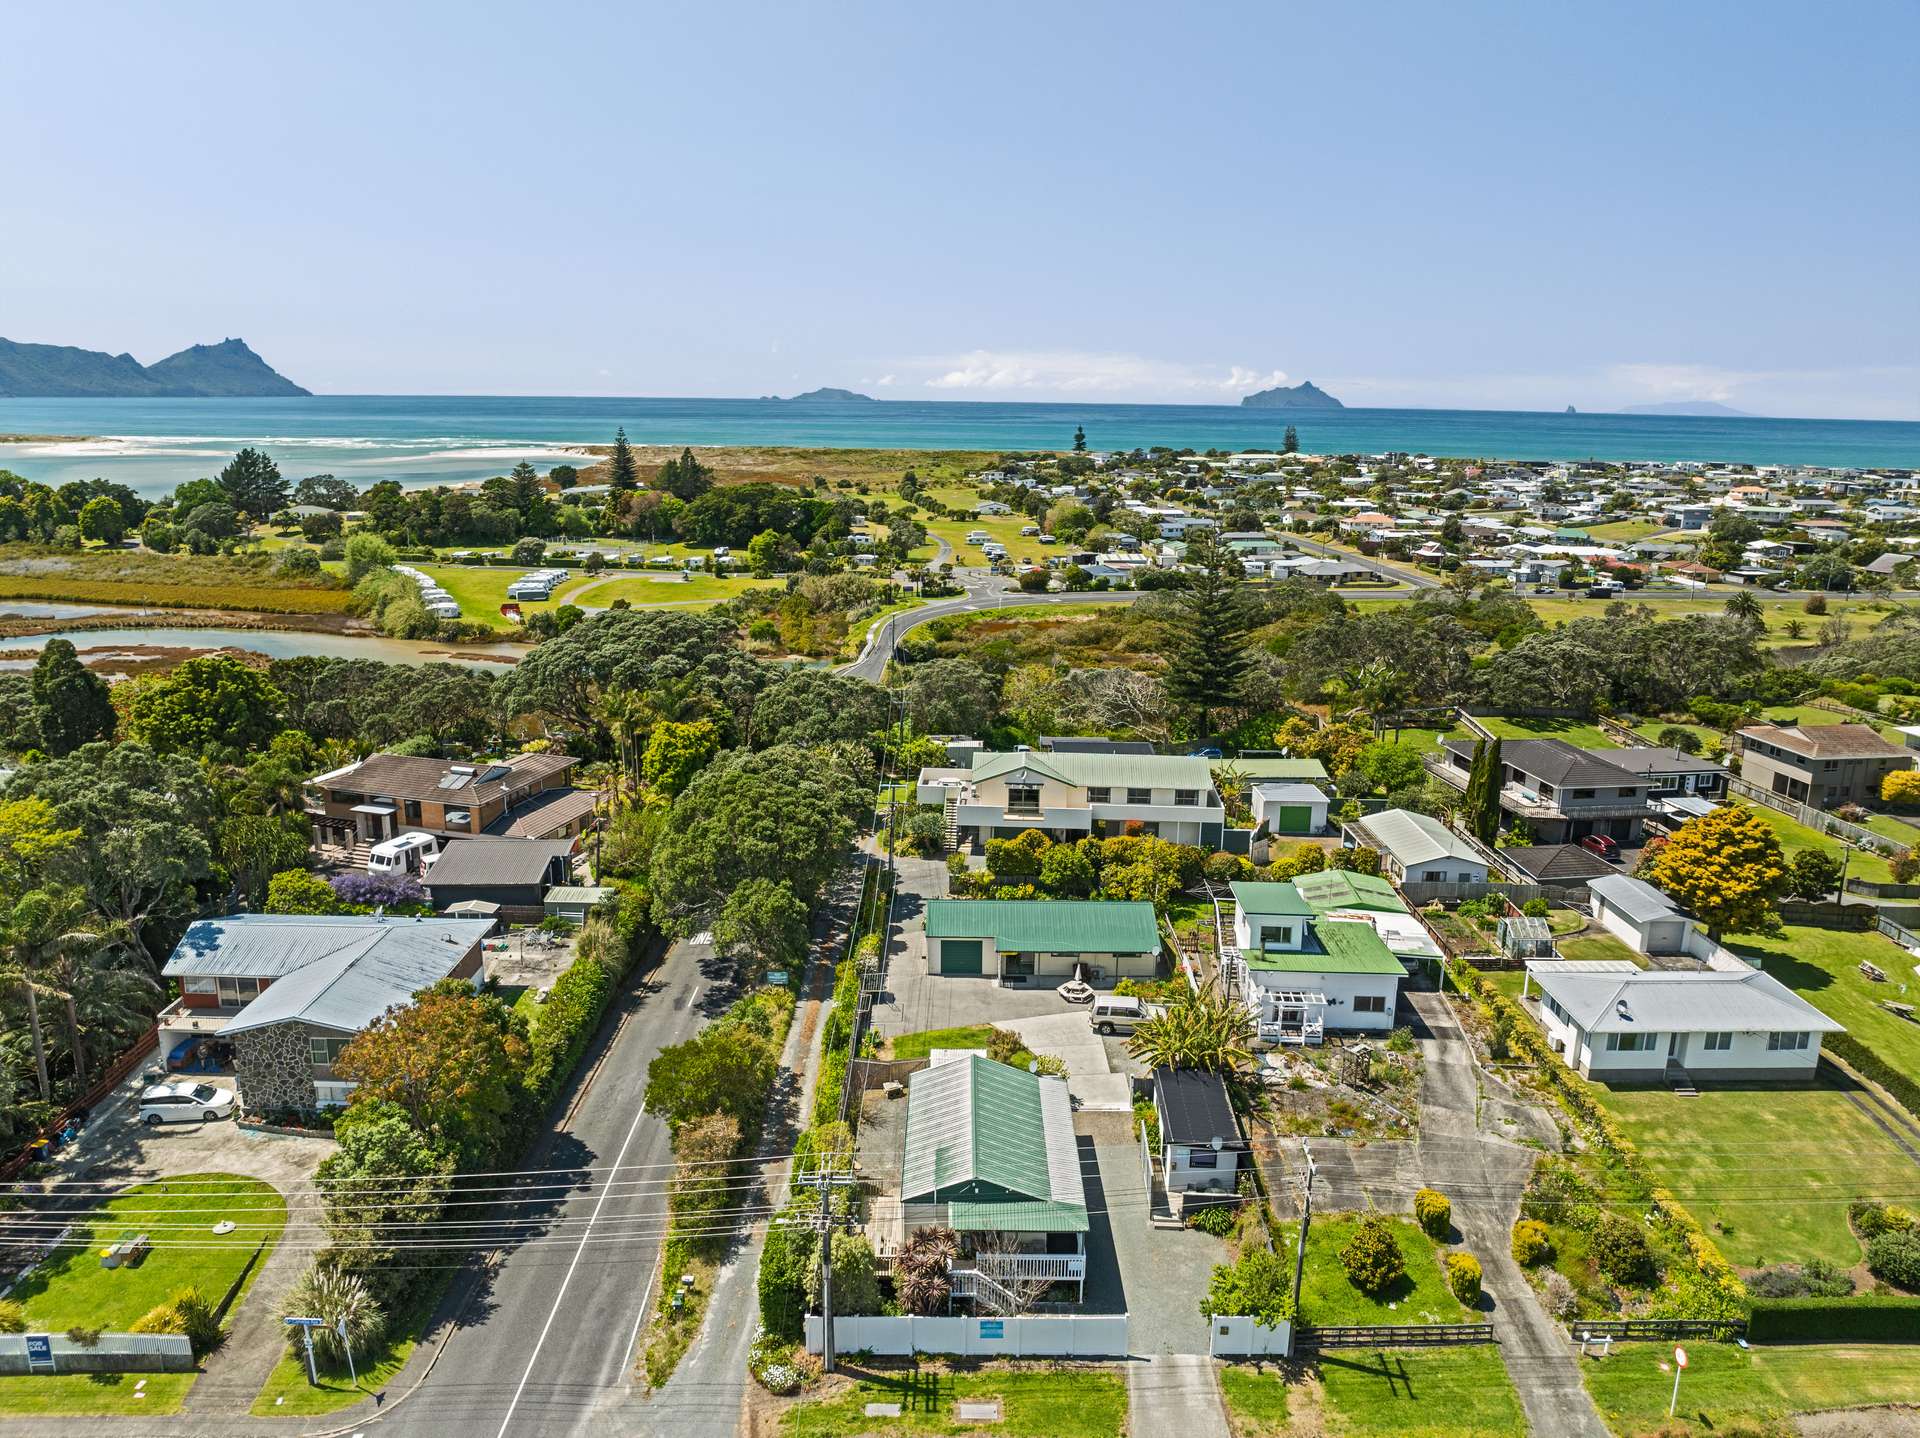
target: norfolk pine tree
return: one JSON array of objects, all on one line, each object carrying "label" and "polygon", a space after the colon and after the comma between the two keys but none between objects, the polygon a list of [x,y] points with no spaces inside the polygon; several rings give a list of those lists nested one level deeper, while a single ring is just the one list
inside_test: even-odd
[{"label": "norfolk pine tree", "polygon": [[1192,570],[1190,585],[1174,599],[1165,690],[1176,706],[1197,716],[1201,729],[1210,710],[1240,706],[1252,663],[1247,644],[1254,620],[1248,594],[1240,583],[1245,571],[1238,556],[1204,529],[1188,544],[1187,561]]},{"label": "norfolk pine tree", "polygon": [[612,454],[609,461],[609,487],[610,495],[635,490],[638,486],[637,463],[622,426],[618,428]]}]

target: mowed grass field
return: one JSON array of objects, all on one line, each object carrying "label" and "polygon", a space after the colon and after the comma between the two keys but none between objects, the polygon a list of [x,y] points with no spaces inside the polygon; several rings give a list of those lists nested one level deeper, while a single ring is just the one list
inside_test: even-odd
[{"label": "mowed grass field", "polygon": [[1878,883],[1892,883],[1889,861],[1881,855],[1858,849],[1851,850],[1838,839],[1815,830],[1765,805],[1753,804],[1746,806],[1773,830],[1788,858],[1801,849],[1811,848],[1820,849],[1838,859],[1845,858],[1847,875]]},{"label": "mowed grass field", "polygon": [[[975,1371],[954,1374],[928,1365],[906,1373],[868,1373],[852,1367],[854,1382],[833,1398],[796,1403],[783,1414],[779,1431],[793,1438],[852,1438],[856,1435],[894,1435],[915,1438],[988,1432],[1014,1438],[1109,1438],[1126,1431],[1128,1403],[1125,1379],[1112,1369],[1080,1364],[988,1364]],[[1002,1403],[1002,1420],[986,1426],[958,1421],[955,1408],[959,1401],[997,1399]],[[870,1403],[898,1403],[903,1413],[897,1418],[869,1418],[864,1410]]]},{"label": "mowed grass field", "polygon": [[[1920,1392],[1920,1347],[1882,1345],[1757,1346],[1745,1351],[1731,1344],[1701,1342],[1687,1344],[1689,1363],[1680,1381],[1675,1417],[1691,1433],[1755,1432],[1793,1414],[1894,1403],[1912,1403]],[[1582,1378],[1613,1431],[1630,1436],[1681,1431],[1668,1425],[1667,1407],[1675,1392],[1671,1344],[1630,1343],[1616,1346],[1605,1360],[1581,1360]],[[1861,1425],[1848,1431],[1864,1434],[1875,1431],[1871,1415],[1862,1415]],[[1766,1432],[1793,1430],[1768,1426]]]},{"label": "mowed grass field", "polygon": [[[1729,946],[1846,1027],[1849,1033],[1902,1073],[1920,1076],[1920,1024],[1901,1018],[1881,1006],[1883,1001],[1920,1003],[1920,960],[1876,931],[1854,932],[1788,925],[1779,936],[1745,936],[1731,940]],[[1875,982],[1860,971],[1862,961],[1870,962],[1888,976],[1886,982]],[[1920,1192],[1920,1170],[1916,1170],[1915,1189]]]},{"label": "mowed grass field", "polygon": [[1671,1189],[1704,1225],[1731,1263],[1751,1268],[1823,1258],[1849,1269],[1860,1261],[1862,1251],[1848,1224],[1847,1205],[1856,1199],[1908,1202],[1920,1184],[1920,1168],[1843,1092],[1830,1087],[1703,1089],[1696,1098],[1678,1099],[1666,1089],[1594,1087],[1640,1152],[1656,1180]]},{"label": "mowed grass field", "polygon": [[1529,1433],[1524,1413],[1497,1346],[1489,1344],[1414,1350],[1338,1350],[1322,1355],[1316,1364],[1329,1431],[1344,1438],[1524,1438]]}]

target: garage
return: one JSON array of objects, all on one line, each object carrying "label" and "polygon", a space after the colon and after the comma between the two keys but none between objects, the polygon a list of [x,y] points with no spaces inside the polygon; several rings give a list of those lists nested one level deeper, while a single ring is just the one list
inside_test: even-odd
[{"label": "garage", "polygon": [[983,971],[983,944],[981,939],[946,938],[939,941],[939,960],[937,972],[950,975],[980,975]]},{"label": "garage", "polygon": [[1294,782],[1260,783],[1253,787],[1251,805],[1256,827],[1277,835],[1305,835],[1323,832],[1327,826],[1328,798],[1314,785]]}]

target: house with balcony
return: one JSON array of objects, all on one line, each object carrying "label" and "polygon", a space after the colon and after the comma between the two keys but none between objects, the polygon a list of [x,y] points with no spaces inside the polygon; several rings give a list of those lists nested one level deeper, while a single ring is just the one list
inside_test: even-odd
[{"label": "house with balcony", "polygon": [[1408,975],[1405,963],[1394,954],[1373,922],[1363,913],[1335,917],[1333,910],[1318,910],[1293,882],[1235,882],[1230,886],[1235,908],[1233,927],[1234,952],[1222,958],[1231,985],[1252,1013],[1260,1041],[1281,1044],[1319,1044],[1328,1030],[1387,1031],[1392,1029],[1400,984]]},{"label": "house with balcony", "polygon": [[482,968],[482,943],[493,924],[483,919],[245,914],[196,921],[162,967],[163,976],[179,981],[182,996],[159,1015],[161,1053],[169,1054],[184,1041],[228,1052],[242,1105],[251,1113],[282,1109],[306,1111],[343,1104],[353,1085],[335,1078],[331,1064],[348,1042],[383,1013],[443,978],[478,978]]},{"label": "house with balcony", "polygon": [[[1647,776],[1616,765],[1609,751],[1586,751],[1559,739],[1503,740],[1500,751],[1503,769],[1498,805],[1509,820],[1524,821],[1537,844],[1573,843],[1589,835],[1603,835],[1629,847],[1641,842],[1652,785]],[[1446,740],[1442,760],[1432,767],[1438,777],[1465,791],[1471,774],[1474,746],[1471,741]]]},{"label": "house with balcony", "polygon": [[445,839],[481,835],[548,839],[575,836],[591,826],[598,794],[570,787],[567,777],[580,761],[561,753],[528,753],[497,761],[453,762],[431,757],[378,754],[308,780],[307,814],[323,839],[359,850],[406,832],[426,832]]},{"label": "house with balcony", "polygon": [[1889,773],[1913,767],[1913,751],[1886,739],[1867,724],[1780,725],[1762,724],[1737,730],[1742,780],[1777,795],[1820,808],[1878,800],[1882,780]]},{"label": "house with balcony", "polygon": [[1023,751],[974,753],[969,767],[922,770],[916,786],[921,802],[944,805],[948,846],[982,852],[988,839],[1014,837],[1029,829],[1040,829],[1057,842],[1138,832],[1209,849],[1221,848],[1226,815],[1206,759],[1147,754],[1038,752]]},{"label": "house with balcony", "polygon": [[950,1264],[952,1296],[987,1312],[1019,1311],[1042,1289],[1065,1289],[1076,1302],[1084,1294],[1089,1216],[1066,1079],[1041,1076],[992,1061],[979,1053],[955,1052],[909,1077],[901,1178],[897,1195],[881,1195],[869,1205],[869,1234],[877,1256],[888,1262],[917,1230],[950,1227],[960,1238],[960,1251]]}]

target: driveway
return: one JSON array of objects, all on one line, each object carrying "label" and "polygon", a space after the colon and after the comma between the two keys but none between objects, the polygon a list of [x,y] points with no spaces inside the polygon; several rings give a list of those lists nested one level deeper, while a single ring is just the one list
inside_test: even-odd
[{"label": "driveway", "polygon": [[[1037,1017],[1011,1020],[1003,1026],[1017,1034],[1031,1053],[1059,1057],[1067,1066],[1069,1092],[1081,1111],[1131,1112],[1132,1086],[1128,1075],[1111,1071],[1107,1041],[1092,1031],[1084,1005]],[[1064,1001],[1055,1000],[1065,1009]]]}]

